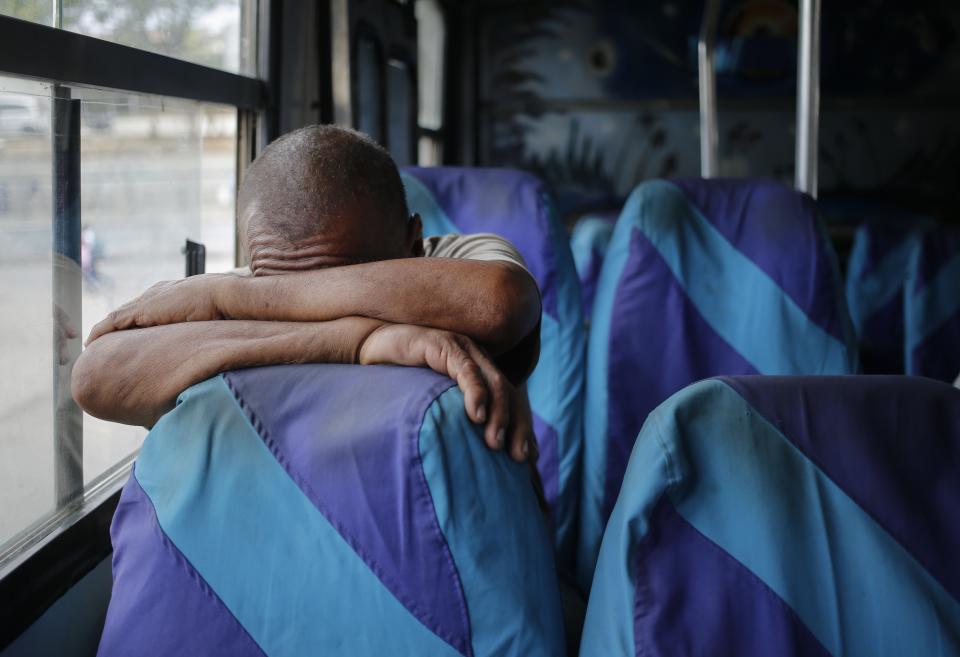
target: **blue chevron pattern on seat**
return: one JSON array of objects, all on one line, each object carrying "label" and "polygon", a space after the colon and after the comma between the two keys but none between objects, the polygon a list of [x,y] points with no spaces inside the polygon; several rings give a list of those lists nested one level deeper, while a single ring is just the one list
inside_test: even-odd
[{"label": "blue chevron pattern on seat", "polygon": [[99,653],[105,657],[138,654],[158,656],[214,655],[283,657],[318,654],[363,657],[397,654],[479,657],[483,655],[557,655],[563,652],[562,620],[551,542],[525,467],[487,448],[463,410],[463,396],[450,380],[426,370],[384,366],[300,365],[252,369],[224,374],[188,389],[148,435],[113,522],[114,587]]},{"label": "blue chevron pattern on seat", "polygon": [[805,657],[898,657],[902,655],[960,656],[960,532],[955,521],[955,501],[960,492],[960,391],[939,382],[904,376],[781,377],[749,376],[714,379],[692,384],[651,412],[635,444],[621,491],[607,526],[594,579],[580,653],[582,657],[629,657],[687,654]]},{"label": "blue chevron pattern on seat", "polygon": [[670,182],[653,180],[642,184],[631,194],[616,225],[598,283],[589,337],[585,425],[584,471],[577,570],[580,586],[589,587],[603,529],[617,494],[633,442],[648,413],[670,395],[693,382],[720,374],[846,374],[856,370],[856,358],[834,254],[815,214],[812,199],[771,181],[694,180]]},{"label": "blue chevron pattern on seat", "polygon": [[527,385],[540,451],[538,464],[553,519],[558,559],[564,567],[572,570],[579,489],[582,434],[584,351],[585,340],[578,280],[566,233],[555,214],[550,197],[541,181],[531,174],[508,169],[437,167],[404,169],[402,175],[410,211],[420,213],[426,236],[454,233],[493,233],[505,238],[515,245],[539,285],[542,297],[540,360]]}]

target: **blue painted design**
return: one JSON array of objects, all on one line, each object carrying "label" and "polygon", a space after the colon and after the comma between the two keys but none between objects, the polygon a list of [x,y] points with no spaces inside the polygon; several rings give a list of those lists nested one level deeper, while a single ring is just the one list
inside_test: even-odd
[{"label": "blue painted design", "polygon": [[[320,647],[359,657],[388,654],[460,655],[456,650],[421,624],[388,590],[282,469],[252,426],[220,376],[193,387],[181,395],[177,409],[162,418],[144,444],[136,468],[136,478],[155,506],[159,525],[267,654],[276,657],[315,654]],[[207,427],[206,434],[197,434],[198,427]]]},{"label": "blue painted design", "polygon": [[[526,467],[511,461],[505,453],[491,451],[484,445],[478,427],[470,423],[463,412],[463,396],[458,389],[452,388],[440,396],[426,412],[420,434],[420,449],[424,474],[432,497],[438,520],[458,570],[467,601],[473,640],[473,651],[477,657],[514,655],[554,657],[564,654],[562,621],[557,580],[548,532],[533,495]],[[402,654],[398,649],[385,654]]]},{"label": "blue painted design", "polygon": [[944,632],[944,628],[960,628],[960,604],[897,542],[771,424],[751,408],[732,388],[715,379],[690,386],[652,413],[648,422],[665,452],[669,479],[681,483],[669,491],[676,510],[694,527],[766,583],[797,615],[831,654],[853,656],[960,655],[960,637]]}]

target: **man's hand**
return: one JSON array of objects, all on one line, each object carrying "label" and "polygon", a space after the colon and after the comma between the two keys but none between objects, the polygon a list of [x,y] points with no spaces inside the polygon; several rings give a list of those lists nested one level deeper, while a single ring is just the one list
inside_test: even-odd
[{"label": "man's hand", "polygon": [[359,350],[357,359],[360,364],[394,364],[419,367],[425,366],[456,381],[464,396],[467,415],[473,422],[485,424],[484,440],[491,449],[508,448],[511,456],[517,461],[537,460],[537,451],[532,429],[532,417],[524,391],[511,385],[483,350],[467,337],[447,331],[410,325],[385,324],[372,332],[364,341]]},{"label": "man's hand", "polygon": [[154,284],[138,297],[114,310],[93,327],[84,345],[88,345],[98,338],[113,331],[166,325],[192,321],[210,321],[224,318],[217,301],[219,286],[226,277],[238,277],[234,274],[206,274],[172,281],[164,281]]}]

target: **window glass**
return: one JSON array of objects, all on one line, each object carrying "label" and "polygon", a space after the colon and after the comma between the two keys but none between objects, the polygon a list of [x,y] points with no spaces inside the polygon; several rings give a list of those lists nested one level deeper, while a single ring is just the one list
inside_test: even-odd
[{"label": "window glass", "polygon": [[405,166],[414,163],[413,156],[414,130],[414,105],[415,101],[413,83],[410,70],[405,62],[391,59],[387,69],[388,105],[389,109],[388,118],[388,138],[387,143],[394,159],[399,166]]},{"label": "window glass", "polygon": [[[185,261],[182,249],[187,238],[206,244],[206,272],[226,271],[234,264],[234,198],[236,109],[227,107],[114,92],[79,90],[74,94],[83,98],[82,177],[82,216],[81,255],[84,261],[83,318],[84,335],[112,309],[133,298],[155,282],[184,277]],[[87,416],[84,420],[84,481],[90,481],[139,446],[146,430],[109,423]]]},{"label": "window glass", "polygon": [[0,382],[0,545],[42,515],[54,508],[53,398],[54,344],[52,229],[52,178],[51,123],[48,85],[0,77],[0,238],[3,244],[3,256],[0,260],[0,342],[3,346]]},{"label": "window glass", "polygon": [[418,119],[419,125],[425,128],[437,130],[442,127],[442,113],[445,37],[445,27],[442,11],[437,0],[418,0],[415,7],[418,36],[418,57],[419,115]]},{"label": "window glass", "polygon": [[52,0],[0,0],[0,14],[29,21],[46,25],[53,25],[53,4]]},{"label": "window glass", "polygon": [[383,142],[383,136],[381,131],[382,121],[382,90],[383,86],[380,59],[380,50],[377,43],[369,37],[362,35],[356,41],[356,66],[355,97],[356,105],[355,126],[358,130],[365,133],[378,142]]},{"label": "window glass", "polygon": [[[80,204],[78,262],[52,256],[52,170],[50,86],[0,78],[0,105],[28,103],[30,114],[7,119],[0,109],[0,198],[0,235],[5,239],[5,257],[0,263],[1,337],[4,348],[7,375],[0,382],[0,544],[55,509],[55,465],[64,461],[62,434],[58,441],[54,421],[58,336],[71,350],[79,351],[79,342],[106,313],[141,293],[154,282],[182,277],[186,268],[182,248],[187,238],[206,244],[207,272],[228,270],[234,264],[234,213],[237,116],[234,108],[188,101],[85,88],[69,90],[80,103]],[[147,430],[114,424],[83,415],[81,447],[82,483],[87,484],[136,451]],[[79,281],[72,310],[59,314],[54,302],[66,293],[54,280],[65,271]]]},{"label": "window glass", "polygon": [[[252,61],[246,58],[241,62],[241,53],[251,51],[240,22],[252,18],[256,0],[62,0],[61,27],[68,30],[165,55],[237,73],[252,74]],[[0,0],[0,13],[48,25],[55,24],[51,0]]]}]

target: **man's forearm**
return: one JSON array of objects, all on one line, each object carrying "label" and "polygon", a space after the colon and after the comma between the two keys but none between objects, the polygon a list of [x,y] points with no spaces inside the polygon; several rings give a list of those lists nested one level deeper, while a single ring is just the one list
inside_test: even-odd
[{"label": "man's forearm", "polygon": [[540,315],[539,295],[535,283],[528,273],[510,263],[441,258],[412,258],[390,260],[276,276],[250,277],[230,277],[219,288],[217,303],[223,315],[229,318],[288,321],[327,321],[354,314],[395,323],[428,326],[466,335],[485,346],[495,355],[512,348],[535,327]]},{"label": "man's forearm", "polygon": [[79,405],[92,415],[108,420],[151,427],[161,415],[173,408],[177,395],[190,386],[223,371],[262,365],[311,362],[354,363],[365,337],[384,323],[364,317],[346,317],[335,321],[321,322],[202,321],[110,333],[93,342],[81,355],[73,369],[73,395]]}]

